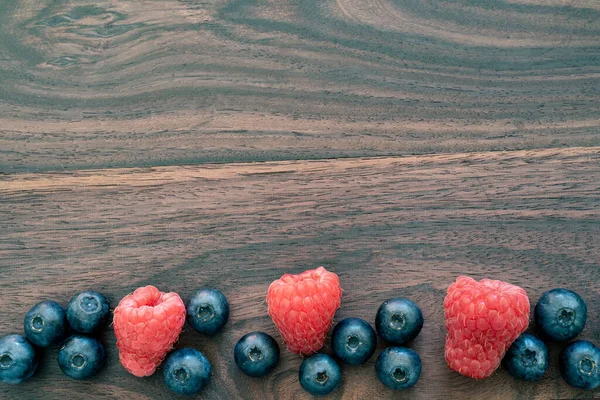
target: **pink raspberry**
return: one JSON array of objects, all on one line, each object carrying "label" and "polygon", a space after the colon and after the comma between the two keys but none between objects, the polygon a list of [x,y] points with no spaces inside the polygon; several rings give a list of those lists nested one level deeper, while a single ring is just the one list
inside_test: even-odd
[{"label": "pink raspberry", "polygon": [[478,282],[469,277],[460,276],[448,289],[444,304],[447,331],[445,358],[450,368],[466,376],[479,379],[488,377],[497,369],[505,353],[516,338],[527,329],[529,321],[530,305],[526,292],[520,287],[497,280],[483,279]]},{"label": "pink raspberry", "polygon": [[163,293],[153,286],[147,286],[136,289],[133,294],[128,295],[123,298],[115,309],[113,323],[121,364],[132,374],[139,377],[152,375],[158,366],[177,340],[184,324],[186,313],[185,305],[179,295],[175,293]]},{"label": "pink raspberry", "polygon": [[332,324],[333,318],[341,302],[342,292],[337,274],[327,271],[323,266],[313,270],[309,270],[297,275],[285,274],[279,279],[271,283],[267,296],[268,312],[281,334],[288,348],[291,352],[303,355],[307,355],[317,352],[324,344],[326,335]]}]

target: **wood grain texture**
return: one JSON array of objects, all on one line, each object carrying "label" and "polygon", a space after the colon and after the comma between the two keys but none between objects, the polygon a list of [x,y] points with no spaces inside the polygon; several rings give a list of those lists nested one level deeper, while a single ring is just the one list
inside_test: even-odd
[{"label": "wood grain texture", "polygon": [[[582,393],[564,385],[555,367],[559,347],[551,347],[553,366],[542,383],[517,383],[503,371],[480,383],[450,372],[443,362],[443,300],[445,288],[458,274],[504,279],[526,287],[533,303],[545,289],[564,285],[585,295],[591,315],[583,337],[600,343],[600,200],[600,4],[589,0],[0,0],[0,334],[21,331],[22,317],[30,306],[45,297],[65,303],[76,291],[93,287],[106,293],[114,304],[137,286],[151,284],[180,293],[187,300],[201,285],[222,288],[232,304],[232,318],[223,334],[210,340],[186,328],[178,346],[197,346],[212,360],[216,372],[205,398],[306,398],[296,379],[300,358],[285,352],[277,371],[264,381],[242,377],[231,361],[235,340],[250,330],[274,331],[263,301],[269,282],[284,274],[324,265],[340,275],[345,292],[338,319],[356,315],[372,322],[379,303],[393,296],[409,296],[423,308],[427,324],[412,345],[424,360],[422,381],[403,395],[390,393],[374,378],[374,357],[366,366],[344,369],[344,387],[331,398],[431,398],[532,399],[597,397],[600,393]],[[109,367],[91,382],[72,382],[59,373],[55,349],[48,352],[37,375],[21,387],[0,386],[0,398],[31,399],[93,398],[156,399],[168,396],[159,376],[136,380],[119,366],[111,330],[101,336],[109,352]]]},{"label": "wood grain texture", "polygon": [[[533,304],[546,289],[561,286],[581,292],[589,307],[589,321],[581,337],[600,343],[600,148],[571,148],[401,157],[147,168],[111,169],[38,174],[0,175],[0,271],[3,280],[0,301],[0,332],[21,332],[23,316],[30,306],[44,297],[66,303],[72,294],[87,287],[105,292],[114,304],[137,286],[148,284],[179,292],[186,301],[199,286],[219,287],[231,303],[231,319],[223,333],[210,340],[186,327],[177,346],[195,346],[207,354],[216,373],[203,398],[220,399],[276,399],[307,398],[296,379],[300,358],[285,351],[276,372],[264,380],[241,376],[231,359],[235,341],[249,330],[264,330],[279,338],[266,312],[264,298],[269,283],[286,272],[299,272],[322,264],[339,274],[344,291],[342,307],[335,318],[361,317],[373,322],[377,306],[386,298],[405,295],[418,303],[426,316],[423,331],[411,345],[423,357],[423,376],[415,388],[396,395],[377,382],[374,371],[375,356],[365,366],[343,369],[343,388],[330,398],[503,399],[581,398],[600,394],[579,392],[567,386],[559,377],[556,365],[559,346],[551,346],[551,368],[541,383],[519,383],[502,370],[485,381],[474,381],[448,370],[443,359],[444,335],[442,304],[446,288],[458,274],[503,279],[525,287]],[[109,366],[91,382],[75,382],[63,376],[56,363],[56,349],[48,351],[37,375],[27,384],[17,387],[0,385],[0,398],[87,398],[158,399],[168,395],[159,374],[143,380],[132,377],[118,364],[113,331],[107,330],[101,337],[108,350]]]},{"label": "wood grain texture", "polygon": [[0,0],[0,172],[47,171],[69,169],[174,165],[219,162],[393,155],[600,145],[600,3],[592,0],[99,0]]}]

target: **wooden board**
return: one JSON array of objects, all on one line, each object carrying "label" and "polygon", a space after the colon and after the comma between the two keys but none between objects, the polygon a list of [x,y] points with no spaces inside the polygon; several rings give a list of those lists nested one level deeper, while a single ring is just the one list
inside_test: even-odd
[{"label": "wooden board", "polygon": [[[230,359],[233,345],[244,332],[257,329],[275,334],[263,300],[268,283],[282,274],[324,265],[340,274],[345,292],[338,319],[354,315],[372,321],[379,303],[392,296],[410,296],[424,309],[427,324],[412,345],[424,360],[423,378],[417,387],[403,394],[392,394],[375,380],[373,359],[365,367],[344,369],[344,387],[331,398],[578,398],[591,395],[570,389],[559,379],[555,364],[559,348],[552,347],[553,366],[542,383],[526,384],[514,381],[503,370],[482,383],[466,379],[445,368],[442,355],[444,333],[441,304],[446,286],[459,274],[505,279],[526,287],[533,303],[545,289],[565,285],[585,295],[591,316],[583,336],[599,343],[600,251],[600,4],[589,0],[0,0],[0,334],[20,331],[26,309],[44,297],[66,303],[72,294],[87,287],[107,292],[113,304],[137,286],[152,283],[188,298],[199,286],[217,286],[229,296],[233,316],[224,333],[210,340],[186,328],[179,345],[200,347],[215,365],[215,376],[205,398],[303,398],[296,376],[300,359],[286,352],[279,368],[266,380],[241,377]],[[19,387],[0,386],[0,398],[33,399],[92,398],[154,399],[168,396],[159,376],[140,380],[126,374],[117,361],[112,331],[101,336],[109,351],[109,367],[91,383],[67,380],[56,366],[56,349],[48,352],[36,377]]]},{"label": "wooden board", "polygon": [[90,168],[156,166],[220,162],[330,158],[600,145],[600,2],[593,0],[72,0],[0,0],[0,173]]},{"label": "wooden board", "polygon": [[[55,299],[65,304],[76,291],[93,287],[107,294],[113,304],[140,285],[154,284],[163,290],[176,291],[186,300],[201,286],[217,287],[227,295],[231,305],[231,319],[223,333],[209,339],[186,327],[177,346],[194,346],[207,354],[216,372],[202,399],[279,399],[308,398],[298,384],[297,373],[301,358],[285,351],[276,371],[266,379],[251,379],[240,374],[231,358],[234,344],[246,331],[262,330],[279,337],[266,312],[264,299],[269,283],[286,272],[296,272],[323,265],[339,274],[344,291],[342,307],[335,318],[360,317],[373,323],[377,306],[388,297],[406,296],[417,302],[424,312],[426,326],[411,346],[423,359],[423,374],[417,386],[402,394],[392,393],[375,380],[374,357],[364,366],[343,369],[343,388],[330,398],[513,399],[580,398],[594,394],[571,389],[560,379],[557,368],[558,345],[551,345],[551,367],[541,383],[519,383],[502,370],[482,382],[460,376],[446,367],[443,356],[444,332],[442,303],[447,286],[460,274],[506,280],[525,287],[534,305],[543,291],[560,286],[581,292],[589,307],[589,321],[581,337],[600,343],[600,147],[398,157],[170,167],[111,169],[35,174],[13,174],[0,177],[0,268],[2,287],[0,298],[0,333],[20,332],[25,311],[40,299]],[[91,382],[76,382],[63,376],[56,363],[56,348],[47,352],[39,371],[29,383],[16,387],[0,385],[0,398],[91,398],[154,399],[168,396],[159,373],[144,379],[133,378],[118,363],[113,332],[109,328],[100,336],[109,353],[109,366]]]}]

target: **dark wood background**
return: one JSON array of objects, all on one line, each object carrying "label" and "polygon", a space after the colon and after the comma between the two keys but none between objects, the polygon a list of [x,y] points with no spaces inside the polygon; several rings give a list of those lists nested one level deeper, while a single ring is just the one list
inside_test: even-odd
[{"label": "dark wood background", "polygon": [[[0,0],[0,334],[21,333],[23,315],[36,302],[51,298],[65,304],[75,292],[92,288],[106,293],[114,305],[137,286],[152,284],[188,299],[200,286],[218,287],[229,297],[233,315],[224,332],[211,340],[186,327],[177,346],[193,346],[207,354],[216,372],[202,398],[223,399],[306,398],[296,378],[301,358],[286,352],[274,373],[264,380],[241,376],[232,360],[233,345],[246,331],[263,330],[278,337],[266,312],[265,295],[269,283],[286,272],[295,273],[322,265],[339,274],[345,293],[336,319],[354,316],[373,322],[379,303],[397,295],[417,301],[426,316],[424,330],[411,345],[423,359],[423,375],[415,388],[399,394],[386,390],[374,377],[375,356],[364,366],[343,369],[343,387],[330,398],[515,399],[590,398],[600,393],[573,390],[560,379],[557,368],[558,345],[551,345],[551,367],[541,383],[516,382],[503,369],[482,382],[465,378],[446,368],[443,356],[444,334],[442,301],[447,287],[459,274],[502,279],[525,287],[533,305],[544,291],[561,285],[581,293],[588,305],[590,319],[581,337],[600,344],[600,3],[593,0],[160,0],[80,1]],[[112,330],[100,335],[109,353],[109,366],[90,382],[76,382],[60,374],[55,347],[46,352],[37,375],[21,386],[0,385],[0,398],[19,399],[109,398],[154,399],[169,397],[160,375],[137,380],[119,365]]]}]

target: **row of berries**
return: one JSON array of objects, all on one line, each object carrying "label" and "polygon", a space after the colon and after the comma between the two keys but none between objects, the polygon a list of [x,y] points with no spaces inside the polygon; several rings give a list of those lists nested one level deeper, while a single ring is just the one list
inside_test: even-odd
[{"label": "row of berries", "polygon": [[[186,305],[176,293],[163,293],[151,285],[138,289],[123,298],[114,311],[113,323],[121,364],[132,374],[139,377],[152,375],[176,342],[186,319],[192,328],[207,335],[214,335],[222,329],[229,317],[229,305],[224,295],[216,289],[200,289]],[[110,312],[108,300],[100,293],[87,291],[75,295],[65,310],[55,301],[44,301],[33,306],[25,317],[24,328],[26,338],[19,335],[6,336],[0,340],[0,380],[9,383],[19,383],[31,377],[36,369],[38,357],[35,348],[45,348],[64,340],[70,329],[77,333],[65,341],[59,352],[59,364],[64,373],[74,379],[89,379],[105,365],[105,351],[99,341],[90,336],[106,323]],[[340,305],[341,291],[337,275],[320,268],[297,276],[285,275],[271,285],[267,299],[269,311],[291,351],[306,355],[314,353],[322,347],[335,313]],[[184,348],[172,352],[165,362],[163,369],[164,382],[169,389],[180,394],[196,394],[210,381],[212,370],[209,360],[196,349]],[[415,338],[424,324],[421,310],[412,302],[406,299],[395,299],[382,304],[377,314],[376,327],[380,336],[392,343],[400,344]],[[376,350],[376,335],[373,329],[365,320],[349,318],[340,322],[333,331],[332,346],[335,355],[346,364],[357,365],[366,362]],[[263,332],[252,332],[243,336],[234,347],[234,360],[242,372],[252,377],[262,377],[273,371],[280,359],[279,346],[273,337]],[[377,363],[378,375],[383,382],[394,388],[413,386],[419,378],[421,360],[415,352],[407,348],[391,347],[381,354]],[[334,359],[323,353],[305,359],[300,368],[300,384],[308,391],[315,394],[329,393],[339,385],[341,376],[339,367]],[[391,370],[397,378],[392,382],[385,371]],[[399,380],[400,369],[402,364],[403,378]]]},{"label": "row of berries", "polygon": [[[498,368],[504,358],[507,370],[517,379],[540,380],[548,368],[548,350],[542,341],[524,332],[529,326],[530,303],[526,293],[522,288],[502,281],[486,279],[478,281],[462,275],[449,287],[444,303],[447,331],[445,357],[450,368],[466,376],[478,379],[487,378]],[[320,349],[340,301],[341,290],[336,276],[321,268],[298,275],[286,275],[271,284],[267,297],[269,312],[291,351],[305,355],[313,354]],[[376,374],[380,381],[389,388],[399,390],[411,387],[418,381],[421,370],[421,362],[417,353],[404,347],[397,347],[415,338],[423,327],[423,316],[416,304],[407,299],[399,298],[385,301],[376,313],[375,326],[380,337],[396,347],[387,347],[376,360]],[[563,341],[571,340],[582,332],[587,318],[587,307],[579,295],[566,289],[554,289],[543,294],[535,308],[534,319],[539,332],[548,340]],[[583,389],[595,389],[600,387],[600,349],[589,341],[580,340],[567,345],[561,352],[559,366],[562,377],[569,385]],[[376,335],[367,321],[351,318],[340,322],[332,331],[332,349],[335,356],[346,364],[354,365],[364,363],[375,351]],[[303,388],[313,394],[327,394],[337,389],[341,371],[333,358],[325,354],[317,354],[304,359],[300,369],[300,382]]]},{"label": "row of berries", "polygon": [[[557,342],[565,342],[575,338],[583,331],[587,320],[587,307],[581,296],[574,292],[563,288],[558,288],[547,291],[543,294],[537,303],[534,310],[534,320],[538,331],[544,340]],[[600,386],[600,349],[591,342],[584,340],[578,340],[565,345],[559,356],[559,370],[564,380],[571,386],[583,389],[594,389]],[[549,366],[549,355],[547,347],[543,340],[531,334],[523,333],[512,343],[504,358],[504,364],[509,373],[518,379],[529,381],[541,380]]]},{"label": "row of berries", "polygon": [[[105,363],[105,351],[101,343],[91,335],[98,331],[107,322],[110,312],[110,306],[106,297],[99,293],[92,291],[84,291],[72,297],[65,311],[61,305],[53,301],[43,301],[33,306],[27,313],[24,319],[24,330],[25,336],[14,334],[0,338],[0,381],[13,384],[20,383],[30,378],[37,368],[39,361],[38,349],[47,348],[58,343],[63,342],[58,354],[58,365],[65,375],[75,379],[86,379],[94,375],[101,370]],[[70,330],[74,333],[65,340]]]},{"label": "row of berries", "polygon": [[[0,381],[11,384],[17,384],[29,379],[37,369],[40,357],[39,350],[62,342],[58,357],[59,368],[69,377],[80,380],[88,379],[97,374],[105,365],[105,351],[101,343],[91,336],[107,323],[110,313],[109,300],[103,295],[94,291],[84,291],[74,296],[65,309],[55,301],[43,301],[33,306],[27,313],[24,320],[24,336],[13,334],[0,338]],[[121,364],[134,376],[148,376],[152,374],[178,338],[186,316],[190,325],[198,331],[210,335],[219,331],[225,324],[229,315],[229,307],[225,296],[216,289],[201,289],[192,298],[186,308],[178,295],[174,293],[163,293],[151,285],[136,290],[133,294],[124,297],[115,309],[113,322]],[[195,393],[207,384],[211,375],[211,365],[204,355],[195,349],[185,348],[174,352],[169,356],[164,369],[164,380],[169,389],[182,394]],[[65,340],[71,330],[72,335]]]},{"label": "row of berries", "polygon": [[[444,304],[447,331],[445,355],[449,367],[464,375],[478,379],[490,376],[503,361],[508,372],[518,379],[532,381],[541,379],[547,370],[549,363],[548,350],[543,341],[532,335],[524,333],[529,324],[530,311],[529,300],[524,290],[517,286],[496,280],[484,279],[478,282],[468,277],[460,277],[449,287]],[[582,298],[575,292],[560,287],[544,293],[536,304],[534,312],[534,322],[542,338],[553,341],[565,342],[574,338],[583,331],[587,318],[587,307]],[[600,387],[600,349],[589,341],[579,340],[564,346],[559,358],[559,370],[564,380],[573,387],[591,390]]]},{"label": "row of berries", "polygon": [[[330,344],[335,357],[317,352],[322,348],[341,300],[342,292],[337,275],[321,267],[297,275],[285,274],[269,286],[267,297],[268,312],[290,351],[305,356],[299,371],[299,382],[304,389],[317,396],[330,393],[340,386],[341,372],[336,358],[349,366],[363,364],[375,353],[377,335],[394,346],[386,348],[378,357],[375,366],[377,378],[387,387],[398,390],[415,386],[421,373],[421,361],[416,351],[400,346],[416,338],[423,326],[423,315],[418,306],[408,299],[396,298],[384,302],[377,311],[374,330],[368,322],[357,318],[345,318],[334,327]],[[522,288],[501,281],[485,279],[478,282],[468,277],[459,277],[448,289],[444,304],[447,331],[445,357],[450,368],[464,375],[478,379],[490,376],[499,366],[503,358],[508,371],[518,379],[539,380],[548,368],[548,350],[541,340],[523,332],[529,327],[530,301]],[[113,323],[121,364],[132,374],[139,377],[152,375],[176,342],[186,319],[193,329],[212,336],[222,329],[229,317],[229,306],[224,295],[216,289],[200,289],[186,306],[176,293],[164,293],[149,285],[123,298],[115,309]],[[65,312],[56,302],[42,302],[33,307],[25,318],[25,337],[10,335],[0,339],[0,381],[17,383],[30,378],[38,364],[31,342],[38,347],[46,347],[65,338],[69,324],[77,334],[66,340],[59,353],[59,365],[66,375],[76,379],[85,379],[97,373],[104,363],[104,349],[96,339],[88,336],[105,323],[109,314],[108,300],[99,293],[88,291],[74,296]],[[540,333],[550,340],[567,341],[580,334],[586,323],[587,308],[580,296],[565,289],[555,289],[543,294],[535,308],[534,319]],[[212,372],[210,361],[200,352],[190,347],[171,352],[163,367],[164,382],[171,391],[183,394],[197,393],[209,382]],[[600,386],[600,349],[588,341],[577,341],[565,347],[560,357],[560,372],[567,383],[577,388],[594,389]],[[279,361],[280,351],[275,339],[264,332],[252,332],[243,336],[234,347],[234,359],[241,371],[250,376],[260,377],[271,373]]]},{"label": "row of berries", "polygon": [[387,387],[394,390],[401,390],[409,388],[416,384],[420,377],[422,365],[419,355],[412,349],[402,346],[416,338],[422,329],[424,321],[420,308],[411,300],[404,298],[395,298],[383,302],[377,312],[375,322],[375,331],[367,321],[357,318],[346,318],[337,323],[332,332],[331,339],[331,348],[335,358],[320,352],[304,359],[300,367],[299,378],[301,386],[308,392],[314,395],[326,395],[338,388],[341,382],[341,371],[336,358],[345,364],[352,366],[363,364],[374,354],[376,348],[378,336],[391,345],[382,351],[378,356],[375,367],[377,377]]}]

